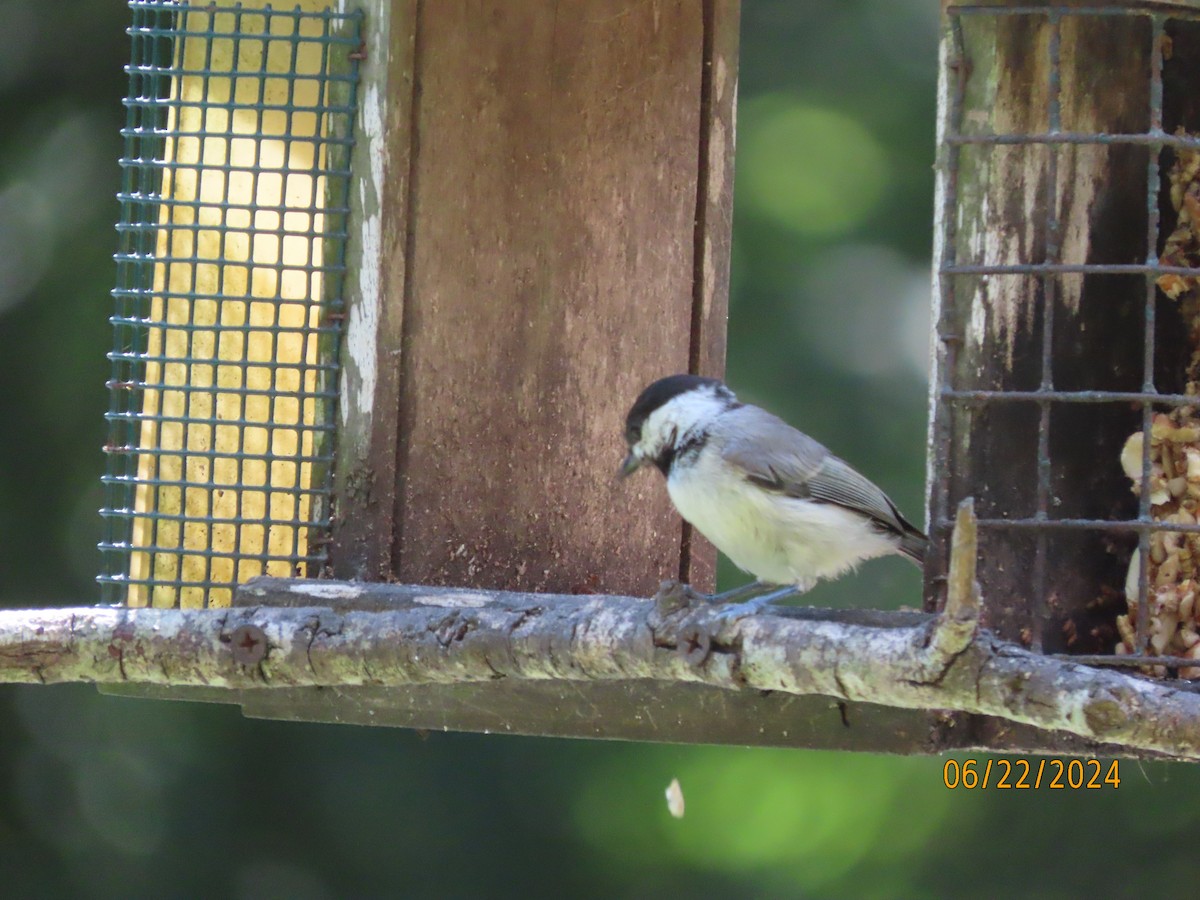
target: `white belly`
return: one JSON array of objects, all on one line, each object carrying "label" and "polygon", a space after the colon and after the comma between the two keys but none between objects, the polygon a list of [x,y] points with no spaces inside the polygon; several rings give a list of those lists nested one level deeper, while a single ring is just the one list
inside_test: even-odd
[{"label": "white belly", "polygon": [[837,505],[794,499],[765,491],[743,481],[740,476],[717,467],[708,453],[703,453],[694,466],[672,471],[667,491],[680,514],[743,570],[770,584],[811,586],[816,580],[838,576],[864,560],[896,552],[897,541],[878,531],[868,520]]}]

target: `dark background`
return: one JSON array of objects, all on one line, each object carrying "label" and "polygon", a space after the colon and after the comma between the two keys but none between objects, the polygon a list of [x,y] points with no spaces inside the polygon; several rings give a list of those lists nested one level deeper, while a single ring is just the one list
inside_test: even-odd
[{"label": "dark background", "polygon": [[[1192,766],[1124,762],[1120,788],[1078,792],[950,791],[941,785],[943,760],[757,749],[656,746],[285,724],[244,720],[236,709],[104,698],[88,687],[0,687],[0,883],[6,896],[110,897],[574,896],[991,897],[1017,893],[1033,897],[1185,895],[1192,891],[1198,775]],[[843,0],[837,3],[744,0],[729,379],[743,397],[769,405],[869,473],[916,519],[923,501],[937,19],[936,0]],[[0,0],[0,538],[0,606],[51,606],[95,603],[108,324],[124,76],[127,9],[112,0]],[[894,608],[919,603],[918,573],[894,558],[814,593],[813,602]],[[688,801],[684,820],[668,817],[662,791],[677,776]],[[620,423],[613,422],[614,459],[620,454]]]}]

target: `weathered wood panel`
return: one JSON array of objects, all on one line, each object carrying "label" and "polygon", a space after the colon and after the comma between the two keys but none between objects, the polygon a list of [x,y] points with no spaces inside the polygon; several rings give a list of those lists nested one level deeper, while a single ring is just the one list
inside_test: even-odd
[{"label": "weathered wood panel", "polygon": [[[735,128],[740,2],[725,0],[705,2],[704,66],[701,84],[701,114],[699,140],[699,173],[693,255],[693,314],[689,371],[719,376],[724,373],[732,235]],[[716,550],[702,535],[684,524],[679,577],[697,584],[715,584]]]},{"label": "weathered wood panel", "polygon": [[370,4],[366,12],[360,76],[358,138],[353,154],[354,187],[350,193],[351,219],[359,224],[347,247],[348,268],[345,289],[348,311],[341,358],[340,415],[337,439],[331,569],[337,578],[384,579],[390,570],[393,518],[401,339],[410,231],[408,217],[414,99],[415,27],[419,0],[393,0],[389,3]]},{"label": "weathered wood panel", "polygon": [[[983,145],[941,148],[940,198],[953,189],[953,206],[942,211],[939,256],[942,265],[1135,264],[1147,259],[1147,173],[1151,149],[1132,145]],[[1061,390],[1140,391],[1145,280],[1139,275],[942,274],[940,278],[940,335],[934,383],[962,390],[1032,391],[1046,385]],[[1059,72],[1053,72],[1049,16],[960,16],[961,54],[954,55],[954,31],[946,29],[942,130],[971,135],[1043,134],[1049,132],[1140,134],[1150,130],[1150,19],[1143,17],[1061,17],[1059,28]],[[1102,536],[1089,532],[1054,532],[1047,540],[1044,591],[1038,593],[1035,538],[1028,532],[981,529],[979,577],[986,602],[985,623],[1009,639],[1031,641],[1049,651],[1065,650],[1064,623],[1101,594],[1102,586],[1123,584],[1122,562]],[[980,518],[1029,518],[1038,511],[1040,408],[1030,401],[983,404],[934,403],[932,507],[935,518],[965,496],[975,496]],[[1142,415],[1127,405],[1055,403],[1051,409],[1045,448],[1049,461],[1045,508],[1048,518],[1124,518],[1136,509],[1117,461],[1121,446]],[[932,579],[942,571],[950,531],[945,525],[935,534]],[[1049,322],[1049,371],[1042,372],[1043,344]],[[962,107],[955,117],[954,92],[960,92]],[[1057,122],[1051,114],[1055,95],[1060,109]]]},{"label": "weathered wood panel", "polygon": [[[723,368],[730,223],[738,3],[729,2],[581,0],[566,7],[544,0],[391,4],[389,64],[376,61],[387,98],[364,93],[365,117],[373,100],[385,105],[363,159],[378,194],[363,201],[379,243],[362,247],[364,266],[377,265],[376,282],[363,284],[362,312],[349,323],[348,415],[356,424],[344,441],[335,573],[346,576],[512,589],[646,593],[682,570],[700,585],[711,583],[715,554],[688,541],[660,483],[649,477],[617,483],[623,416],[638,391],[656,376],[690,370],[719,375]],[[377,366],[366,378],[355,349]],[[360,336],[374,325],[374,344]],[[369,416],[353,409],[370,401]]]}]

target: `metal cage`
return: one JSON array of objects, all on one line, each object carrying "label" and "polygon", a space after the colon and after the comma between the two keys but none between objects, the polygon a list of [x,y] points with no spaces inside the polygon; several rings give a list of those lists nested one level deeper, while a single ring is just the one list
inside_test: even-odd
[{"label": "metal cage", "polygon": [[[1200,115],[1190,100],[1200,75],[1200,14],[1148,4],[1100,7],[951,5],[946,7],[935,300],[936,337],[929,506],[937,554],[931,572],[942,571],[956,502],[974,494],[981,514],[981,574],[990,626],[1036,649],[1096,664],[1134,665],[1163,674],[1200,676],[1191,648],[1200,606],[1191,606],[1193,547],[1200,564],[1200,526],[1185,508],[1200,491],[1200,472],[1179,473],[1164,495],[1159,460],[1200,397],[1187,360],[1192,351],[1187,295],[1197,289],[1200,255],[1172,241],[1187,224],[1186,171],[1200,156]],[[1172,576],[1161,559],[1172,551],[1184,559]],[[1158,639],[1174,619],[1177,642]],[[1009,101],[1021,114],[998,113]],[[929,596],[941,589],[931,576]]]},{"label": "metal cage", "polygon": [[114,308],[105,486],[102,591],[105,602],[184,607],[229,605],[233,586],[256,574],[317,575],[326,561],[348,192],[362,13],[242,3],[233,6],[133,0],[129,73]]}]

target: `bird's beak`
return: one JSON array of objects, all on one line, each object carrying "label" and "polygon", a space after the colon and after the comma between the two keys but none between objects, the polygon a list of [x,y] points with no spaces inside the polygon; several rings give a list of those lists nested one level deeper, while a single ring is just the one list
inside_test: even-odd
[{"label": "bird's beak", "polygon": [[643,465],[644,461],[632,451],[627,455],[618,472],[618,477],[624,479],[633,473]]}]

